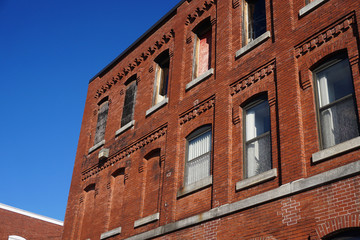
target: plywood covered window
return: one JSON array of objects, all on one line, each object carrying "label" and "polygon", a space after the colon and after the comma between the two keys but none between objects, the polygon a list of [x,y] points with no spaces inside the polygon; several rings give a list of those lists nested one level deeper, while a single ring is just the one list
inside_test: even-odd
[{"label": "plywood covered window", "polygon": [[170,58],[169,54],[169,50],[167,50],[162,53],[155,59],[156,65],[156,73],[154,86],[154,90],[153,105],[155,105],[160,102],[164,100],[167,96],[168,91],[169,73]]},{"label": "plywood covered window", "polygon": [[313,71],[317,88],[316,92],[318,111],[318,118],[320,133],[320,137],[322,148],[327,148],[359,136],[358,121],[357,112],[355,103],[354,90],[351,70],[348,59],[343,57],[332,59],[324,63]]},{"label": "plywood covered window", "polygon": [[211,49],[212,35],[210,19],[208,19],[210,18],[206,19],[202,22],[193,30],[195,34],[194,52],[193,71],[193,79],[197,78],[198,77],[205,72],[211,68]]},{"label": "plywood covered window", "polygon": [[104,138],[106,126],[108,114],[109,105],[108,100],[108,98],[105,98],[101,100],[98,105],[98,116],[96,130],[94,142],[94,146],[95,145],[103,140]]},{"label": "plywood covered window", "polygon": [[136,97],[137,87],[136,75],[133,75],[126,83],[126,88],[124,104],[123,109],[121,124],[121,127],[125,126],[125,125],[133,120],[133,119],[135,104]]},{"label": "plywood covered window", "polygon": [[143,206],[142,217],[145,217],[154,214],[158,212],[159,195],[160,187],[161,175],[160,148],[151,152],[145,156],[146,171],[145,172],[143,188]]},{"label": "plywood covered window", "polygon": [[272,167],[271,152],[270,121],[270,112],[269,105],[267,99],[264,97],[260,99],[257,99],[246,106],[244,110],[245,128],[244,134],[245,144],[245,160],[244,164],[245,168],[245,176],[248,178],[270,170]]},{"label": "plywood covered window", "polygon": [[189,185],[207,177],[210,176],[211,164],[211,145],[212,135],[211,126],[207,125],[196,130],[187,137],[187,147],[186,170],[185,185]]},{"label": "plywood covered window", "polygon": [[122,216],[123,210],[123,203],[124,199],[123,197],[125,194],[125,177],[124,179],[125,172],[125,168],[121,168],[112,173],[112,177],[110,179],[111,188],[110,205],[110,214],[109,229],[112,229],[118,227],[123,215]]},{"label": "plywood covered window", "polygon": [[243,0],[243,45],[245,45],[249,43],[257,38],[266,32],[266,15],[265,0]]}]

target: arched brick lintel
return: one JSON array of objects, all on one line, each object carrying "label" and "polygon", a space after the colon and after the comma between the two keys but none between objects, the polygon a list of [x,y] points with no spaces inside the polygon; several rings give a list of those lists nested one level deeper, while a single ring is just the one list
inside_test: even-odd
[{"label": "arched brick lintel", "polygon": [[330,219],[321,224],[317,225],[316,231],[318,239],[321,239],[327,235],[338,230],[346,228],[356,227],[360,227],[360,214],[358,213],[356,214],[352,214]]}]

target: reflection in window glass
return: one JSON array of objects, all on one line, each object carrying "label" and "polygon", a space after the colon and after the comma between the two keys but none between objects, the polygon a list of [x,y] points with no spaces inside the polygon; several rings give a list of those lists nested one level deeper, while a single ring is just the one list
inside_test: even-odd
[{"label": "reflection in window glass", "polygon": [[320,127],[322,144],[323,148],[327,148],[348,140],[353,138],[359,135],[358,130],[358,126],[353,94],[352,78],[349,64],[347,59],[343,60],[325,68],[323,68],[315,73],[317,86],[318,96]]},{"label": "reflection in window glass", "polygon": [[263,101],[246,109],[245,116],[245,173],[246,177],[251,177],[271,169],[272,168],[271,161],[271,150],[270,127],[270,117],[268,101]]}]

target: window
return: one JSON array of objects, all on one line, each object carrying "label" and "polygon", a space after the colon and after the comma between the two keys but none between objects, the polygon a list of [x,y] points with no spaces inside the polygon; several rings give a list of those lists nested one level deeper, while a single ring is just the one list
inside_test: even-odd
[{"label": "window", "polygon": [[168,83],[169,79],[169,62],[170,64],[169,50],[166,50],[166,51],[159,55],[155,61],[157,63],[155,80],[154,89],[153,105],[155,105],[159,103],[164,100],[167,96]]},{"label": "window", "polygon": [[8,240],[27,240],[25,238],[18,236],[14,235],[10,235],[8,238]]},{"label": "window", "polygon": [[209,18],[200,23],[194,30],[195,35],[196,33],[194,49],[193,72],[193,79],[197,78],[211,68],[211,45],[212,35],[210,19]]},{"label": "window", "polygon": [[270,125],[270,116],[269,105],[267,99],[262,98],[255,101],[251,103],[245,108],[245,112],[244,116],[245,122],[244,124],[245,128],[244,134],[245,144],[245,164],[244,162],[245,176],[248,178],[270,170],[272,167],[271,148]]},{"label": "window", "polygon": [[354,101],[354,91],[351,72],[348,60],[347,58],[337,58],[329,61],[319,67],[314,71],[315,83],[317,87],[316,92],[317,98],[319,131],[321,146],[325,149],[358,136],[359,136],[357,113]]},{"label": "window", "polygon": [[189,185],[207,177],[210,176],[211,144],[211,126],[205,126],[196,130],[187,137],[187,147],[186,170],[186,174],[185,185]]},{"label": "window", "polygon": [[136,75],[133,75],[127,82],[126,87],[125,98],[124,102],[122,118],[121,123],[121,127],[122,127],[131,122],[133,119],[134,110],[136,97],[137,88]]},{"label": "window", "polygon": [[349,228],[347,229],[343,229],[338,231],[334,234],[335,233],[330,234],[330,236],[328,236],[324,237],[324,240],[359,240],[360,238],[360,228]]},{"label": "window", "polygon": [[98,107],[98,117],[97,121],[96,132],[94,141],[94,145],[95,145],[100,142],[104,139],[106,125],[108,113],[109,103],[108,105],[108,100],[109,99],[105,98],[103,100],[99,102]]},{"label": "window", "polygon": [[260,36],[266,32],[266,15],[265,0],[244,0],[243,13],[243,45],[246,45]]}]

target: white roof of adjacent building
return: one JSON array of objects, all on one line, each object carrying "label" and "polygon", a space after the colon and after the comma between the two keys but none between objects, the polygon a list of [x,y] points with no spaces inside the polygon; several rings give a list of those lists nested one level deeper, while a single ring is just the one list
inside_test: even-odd
[{"label": "white roof of adjacent building", "polygon": [[16,213],[33,218],[44,221],[62,226],[63,226],[63,221],[57,220],[52,218],[37,214],[24,210],[20,209],[10,206],[0,203],[0,209],[2,209]]}]

